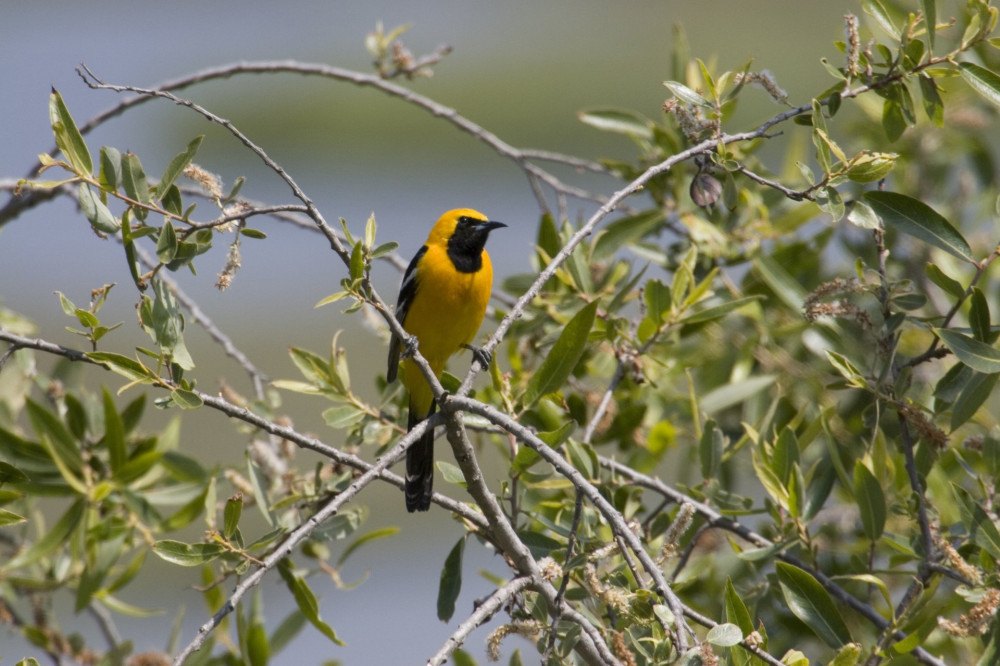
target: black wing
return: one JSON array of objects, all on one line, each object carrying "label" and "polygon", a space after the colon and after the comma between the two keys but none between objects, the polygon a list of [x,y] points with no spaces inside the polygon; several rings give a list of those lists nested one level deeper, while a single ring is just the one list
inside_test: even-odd
[{"label": "black wing", "polygon": [[[417,266],[427,251],[427,246],[423,245],[413,258],[405,271],[396,304],[395,317],[400,324],[405,326],[406,317],[409,309],[414,300],[417,290]],[[394,334],[391,339],[388,358],[387,381],[391,382],[395,380],[403,344],[402,340]]]}]

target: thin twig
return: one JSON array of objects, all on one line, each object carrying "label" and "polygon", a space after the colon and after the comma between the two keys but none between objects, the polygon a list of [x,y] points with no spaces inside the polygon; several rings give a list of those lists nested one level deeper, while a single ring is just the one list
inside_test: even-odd
[{"label": "thin twig", "polygon": [[[579,623],[583,616],[575,613],[564,601],[558,605],[558,592],[550,582],[544,579],[538,563],[504,514],[500,505],[485,483],[472,446],[458,412],[449,407],[449,401],[440,406],[445,417],[446,432],[456,460],[467,482],[467,489],[488,522],[495,542],[519,574],[530,577],[538,583],[533,587],[547,600],[551,615],[561,614]],[[619,664],[597,628],[584,619],[580,641],[574,648],[588,664]]]},{"label": "thin twig", "polygon": [[628,526],[621,514],[608,502],[597,488],[553,449],[543,442],[530,430],[507,415],[493,407],[463,396],[456,395],[446,397],[440,409],[450,415],[464,410],[482,416],[516,436],[521,442],[533,449],[563,476],[573,483],[600,512],[609,523],[616,535],[621,536],[639,560],[643,568],[652,579],[656,590],[674,614],[677,625],[673,633],[679,649],[683,652],[687,647],[687,637],[694,634],[684,621],[684,606],[667,583],[661,570],[648,554],[639,539]]},{"label": "thin twig", "polygon": [[533,579],[529,576],[519,576],[508,582],[493,592],[485,601],[481,602],[470,616],[462,622],[442,646],[427,662],[428,666],[438,666],[445,663],[454,650],[461,646],[471,632],[488,621],[507,603],[518,595],[526,588],[534,583]]}]

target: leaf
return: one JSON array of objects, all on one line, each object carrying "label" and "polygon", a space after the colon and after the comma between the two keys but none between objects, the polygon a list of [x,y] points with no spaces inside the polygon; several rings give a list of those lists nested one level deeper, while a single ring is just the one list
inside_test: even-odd
[{"label": "leaf", "polygon": [[388,527],[379,528],[359,537],[347,546],[338,558],[336,566],[338,569],[345,562],[349,555],[363,545],[375,540],[395,535],[399,532],[399,528],[395,526],[386,526]]},{"label": "leaf", "polygon": [[320,618],[317,601],[315,595],[301,576],[293,571],[291,559],[285,558],[278,563],[278,570],[287,587],[291,591],[299,609],[310,623],[334,643],[340,646],[344,645],[330,626]]},{"label": "leaf", "polygon": [[225,549],[221,544],[211,543],[201,543],[189,544],[173,540],[161,540],[154,543],[153,552],[166,561],[176,565],[188,567],[201,565],[212,561],[224,553]]},{"label": "leaf", "polygon": [[951,430],[955,430],[973,417],[978,410],[992,394],[994,388],[1000,377],[1000,373],[985,374],[976,372],[964,385],[952,408],[952,413],[950,426]]},{"label": "leaf", "polygon": [[951,296],[958,298],[963,298],[965,294],[965,288],[956,280],[947,275],[936,265],[932,263],[928,263],[925,268],[925,272],[928,278],[933,283]]},{"label": "leaf", "polygon": [[993,558],[1000,559],[1000,532],[990,516],[983,507],[967,490],[952,482],[953,492],[958,500],[963,523],[973,541],[990,554]]},{"label": "leaf", "polygon": [[893,38],[898,38],[899,34],[899,30],[892,21],[884,6],[877,0],[864,0],[863,5],[863,10],[875,19],[886,33]]},{"label": "leaf", "polygon": [[[122,177],[122,184],[127,196],[131,199],[145,206],[150,204],[151,200],[147,179],[138,156],[131,152],[126,152],[121,161]],[[148,210],[140,206],[133,206],[134,215],[141,220],[145,220]]]},{"label": "leaf", "polygon": [[523,399],[525,406],[531,405],[540,397],[558,389],[570,375],[583,354],[596,314],[599,301],[593,301],[581,309],[565,326],[558,339],[546,356],[541,366],[530,381]]},{"label": "leaf", "polygon": [[101,188],[111,192],[116,191],[121,181],[121,157],[119,151],[112,147],[105,146],[101,148],[99,158],[100,166],[99,181]]},{"label": "leaf", "polygon": [[777,375],[761,375],[721,386],[703,395],[700,401],[701,409],[706,413],[711,414],[741,403],[772,385],[776,381]]},{"label": "leaf", "polygon": [[753,296],[740,298],[717,305],[709,307],[691,314],[680,319],[680,323],[688,324],[701,323],[720,318],[731,312],[751,303],[763,299],[763,296]]},{"label": "leaf", "polygon": [[72,166],[74,171],[79,175],[91,175],[93,170],[93,162],[88,148],[82,137],[59,92],[52,88],[49,101],[49,109],[50,121],[55,137],[56,145]]},{"label": "leaf", "polygon": [[125,439],[124,425],[120,415],[116,409],[113,398],[105,386],[103,390],[103,402],[105,421],[105,433],[102,442],[109,454],[109,462],[113,473],[118,473],[125,463],[127,455]]},{"label": "leaf", "polygon": [[119,223],[104,203],[94,195],[89,184],[81,182],[78,188],[78,199],[81,211],[94,228],[102,233],[115,234],[119,228]]},{"label": "leaf", "polygon": [[236,532],[242,512],[243,502],[242,494],[239,493],[227,499],[224,510],[223,533],[226,539],[231,539]]},{"label": "leaf", "polygon": [[174,156],[166,168],[157,185],[157,190],[158,198],[163,199],[172,183],[182,174],[184,170],[193,160],[204,138],[204,135],[200,135],[188,143],[186,149],[182,152]]},{"label": "leaf", "polygon": [[[254,239],[267,239],[267,233],[257,229],[244,227],[239,230],[240,234],[241,235],[247,238]],[[378,247],[373,253],[373,258],[377,258],[378,256],[382,256],[381,251],[387,246],[395,244],[393,243],[387,243],[384,245]],[[393,248],[383,253],[390,253]]]},{"label": "leaf", "polygon": [[975,370],[987,374],[1000,373],[1000,351],[993,347],[952,329],[933,328],[934,331],[948,348],[961,362]]},{"label": "leaf", "polygon": [[741,630],[737,625],[729,623],[717,624],[706,634],[706,640],[712,645],[720,647],[731,647],[739,644],[743,639],[743,634]]},{"label": "leaf", "polygon": [[16,467],[10,463],[0,460],[0,486],[6,483],[17,484],[22,484],[29,481],[29,477]]},{"label": "leaf", "polygon": [[982,290],[974,286],[971,290],[970,299],[969,321],[975,340],[989,344],[991,335],[991,320],[988,303]]},{"label": "leaf", "polygon": [[151,370],[138,361],[113,352],[90,352],[85,355],[96,363],[108,369],[133,381],[139,381],[145,383],[152,383],[158,380],[158,376]]},{"label": "leaf", "polygon": [[837,649],[852,641],[850,633],[839,612],[828,593],[812,575],[799,568],[784,562],[777,562],[775,566],[781,590],[790,611],[832,648]]},{"label": "leaf", "polygon": [[[923,12],[930,48],[933,49],[935,41],[937,19],[936,18],[936,0],[921,0],[921,5]],[[852,660],[851,664],[855,663]]]},{"label": "leaf", "polygon": [[884,223],[968,262],[975,263],[968,243],[956,229],[943,217],[924,203],[902,194],[884,191],[869,191],[864,194],[864,198],[882,219]]},{"label": "leaf", "polygon": [[894,153],[873,152],[865,150],[860,153],[850,161],[846,174],[851,181],[864,183],[877,182],[885,177],[892,169],[898,156]]},{"label": "leaf", "polygon": [[944,104],[939,93],[938,87],[933,78],[925,74],[921,74],[918,78],[923,102],[923,108],[929,120],[938,127],[942,127],[944,123]]},{"label": "leaf", "polygon": [[704,97],[684,84],[674,81],[664,81],[663,83],[677,99],[687,104],[694,106],[700,106],[706,108],[712,108],[713,105]]},{"label": "leaf", "polygon": [[733,586],[731,578],[727,577],[725,597],[726,618],[728,622],[736,624],[744,634],[750,634],[754,629],[754,624],[751,616],[743,600]]},{"label": "leaf", "polygon": [[853,490],[855,501],[859,508],[863,530],[867,538],[872,541],[877,541],[882,535],[886,519],[886,506],[883,488],[877,479],[865,464],[856,460],[853,478]]},{"label": "leaf", "polygon": [[462,580],[462,563],[464,552],[465,538],[463,535],[457,542],[448,555],[441,572],[437,602],[437,617],[444,622],[448,622],[454,614],[456,601],[461,590]]},{"label": "leaf", "polygon": [[959,64],[959,69],[963,78],[972,88],[986,99],[995,105],[1000,106],[1000,75],[973,63],[964,62]]},{"label": "leaf", "polygon": [[158,260],[163,264],[167,264],[174,260],[178,251],[178,240],[175,231],[171,222],[167,219],[162,226],[156,246],[156,252]]},{"label": "leaf", "polygon": [[599,109],[578,112],[578,119],[583,123],[599,130],[634,136],[649,140],[653,138],[653,123],[648,119],[632,111],[613,109]]},{"label": "leaf", "polygon": [[8,510],[0,508],[0,527],[5,527],[25,522],[27,521],[27,519]]},{"label": "leaf", "polygon": [[706,421],[699,445],[699,450],[702,475],[704,479],[711,479],[715,477],[722,459],[725,443],[725,437],[714,420],[710,419]]},{"label": "leaf", "polygon": [[193,391],[182,389],[171,390],[170,396],[172,403],[185,410],[191,410],[200,408],[203,404],[203,400],[198,394]]},{"label": "leaf", "polygon": [[591,254],[592,261],[607,258],[619,249],[638,240],[648,234],[660,228],[664,222],[664,213],[659,209],[653,209],[615,220],[604,227],[594,244]]},{"label": "leaf", "polygon": [[22,551],[5,563],[0,564],[0,571],[11,571],[32,563],[48,555],[67,543],[75,530],[84,526],[83,518],[87,503],[83,497],[73,503],[56,523],[29,548]]}]

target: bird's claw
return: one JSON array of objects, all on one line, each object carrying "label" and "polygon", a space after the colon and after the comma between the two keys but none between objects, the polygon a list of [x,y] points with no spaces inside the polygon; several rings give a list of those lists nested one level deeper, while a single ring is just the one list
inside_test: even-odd
[{"label": "bird's claw", "polygon": [[461,345],[472,352],[474,360],[478,362],[483,369],[488,369],[492,359],[492,353],[484,348],[466,344]]}]

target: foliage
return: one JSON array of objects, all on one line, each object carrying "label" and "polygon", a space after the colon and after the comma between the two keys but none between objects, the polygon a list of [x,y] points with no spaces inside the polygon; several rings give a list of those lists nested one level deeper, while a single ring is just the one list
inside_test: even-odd
[{"label": "foliage", "polygon": [[[446,486],[435,505],[458,516],[463,531],[443,564],[437,613],[451,623],[466,551],[487,546],[502,553],[511,570],[430,662],[476,663],[460,646],[472,627],[493,621],[487,656],[511,633],[532,639],[544,663],[717,664],[994,663],[1000,641],[996,478],[1000,475],[997,325],[997,180],[993,146],[1000,95],[996,7],[972,0],[948,23],[934,0],[898,7],[865,0],[866,21],[847,15],[842,65],[827,62],[814,99],[794,107],[771,74],[744,67],[722,72],[689,55],[679,32],[661,120],[617,108],[581,111],[581,122],[634,144],[635,160],[591,162],[547,153],[545,158],[586,167],[620,179],[614,194],[581,193],[486,131],[472,133],[525,168],[538,196],[540,215],[531,274],[508,277],[500,288],[488,349],[496,351],[488,388],[468,398],[472,375],[442,379],[439,416],[459,465],[438,461]],[[202,393],[184,335],[192,321],[227,340],[179,291],[170,273],[193,268],[223,233],[234,233],[219,288],[235,279],[243,239],[266,240],[249,220],[298,214],[323,234],[345,265],[340,290],[320,302],[380,314],[387,330],[399,326],[369,281],[374,261],[395,258],[396,243],[378,243],[375,215],[356,237],[345,220],[336,231],[288,174],[233,124],[172,92],[106,84],[85,68],[80,74],[91,87],[175,101],[228,129],[289,185],[298,203],[266,207],[240,197],[242,180],[228,190],[194,162],[203,138],[193,138],[153,181],[136,154],[105,146],[94,152],[58,92],[51,93],[50,118],[58,152],[40,155],[40,173],[60,172],[61,180],[23,180],[5,215],[55,196],[73,197],[96,234],[121,243],[149,348],[124,349],[100,314],[112,285],[97,289],[85,309],[60,294],[60,305],[88,349],[71,350],[36,338],[29,321],[0,311],[3,380],[13,387],[0,401],[0,509],[5,560],[0,566],[0,616],[51,657],[123,663],[133,645],[85,646],[50,618],[53,592],[71,590],[75,608],[144,615],[116,595],[142,571],[150,552],[174,566],[198,568],[211,626],[171,656],[190,663],[265,664],[308,624],[336,644],[342,639],[320,616],[310,574],[321,570],[342,586],[339,570],[350,556],[396,530],[362,531],[368,511],[354,496],[369,482],[402,483],[387,470],[405,451],[399,391],[378,378],[379,401],[371,403],[352,390],[351,353],[334,337],[329,354],[290,350],[301,377],[271,383],[285,396],[329,400],[323,415],[337,447],[285,426],[278,400],[250,359],[225,347],[255,383],[254,397]],[[445,51],[417,60],[380,27],[369,39],[376,76],[293,64],[242,64],[217,70],[216,77],[280,70],[366,85],[441,115],[468,132],[474,124],[390,80],[426,76]],[[209,410],[239,421],[249,442],[246,460],[210,470],[177,442],[187,410]],[[298,609],[268,633],[257,584],[266,575],[283,580]],[[95,395],[69,375],[81,363],[123,376],[124,408],[106,388]],[[784,109],[750,129],[732,128],[739,101],[762,93]],[[510,463],[502,479],[484,478],[476,458],[489,446]],[[148,396],[174,417],[153,436],[141,429]],[[567,195],[595,204],[590,218],[573,224],[564,211]],[[267,523],[262,534],[244,535],[243,509],[253,504]],[[315,450],[330,461],[313,469],[294,463],[294,447]],[[217,208],[215,219],[195,221],[197,200]],[[40,354],[60,359],[47,374],[34,363]],[[762,156],[766,145],[782,149],[780,161]],[[220,582],[240,580],[228,599]]]}]

